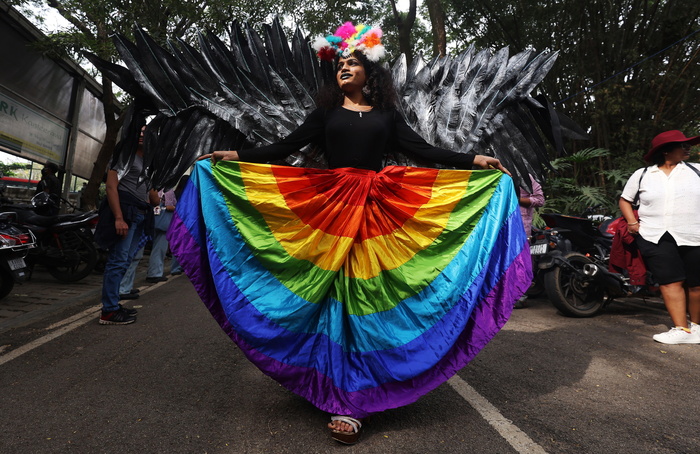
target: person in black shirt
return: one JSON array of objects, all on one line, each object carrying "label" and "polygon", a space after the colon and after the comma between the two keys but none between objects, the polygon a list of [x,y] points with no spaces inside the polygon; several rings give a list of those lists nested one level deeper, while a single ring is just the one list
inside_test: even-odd
[{"label": "person in black shirt", "polygon": [[336,76],[336,84],[327,84],[320,93],[318,101],[319,107],[308,116],[303,124],[282,141],[268,146],[238,151],[234,150],[218,151],[203,156],[198,159],[210,159],[215,163],[220,160],[239,160],[249,162],[267,162],[281,159],[290,155],[309,143],[314,143],[321,146],[331,168],[351,167],[379,171],[387,153],[397,149],[432,162],[463,168],[475,166],[487,169],[495,168],[509,174],[498,159],[489,156],[461,153],[431,146],[409,127],[396,108],[396,96],[389,71],[369,60],[359,51],[346,58],[339,58]]},{"label": "person in black shirt", "polygon": [[47,161],[41,171],[42,177],[37,186],[35,195],[44,192],[49,195],[49,205],[47,208],[47,215],[53,215],[58,214],[61,195],[61,184],[59,179],[56,175],[59,169],[55,163],[49,162]]}]

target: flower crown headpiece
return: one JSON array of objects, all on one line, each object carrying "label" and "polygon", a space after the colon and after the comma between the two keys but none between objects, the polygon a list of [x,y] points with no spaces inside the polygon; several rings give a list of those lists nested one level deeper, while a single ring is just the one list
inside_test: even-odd
[{"label": "flower crown headpiece", "polygon": [[385,47],[381,44],[382,30],[379,28],[371,28],[365,25],[354,25],[350,22],[346,22],[336,30],[335,34],[316,38],[312,45],[321,60],[330,61],[334,60],[338,55],[346,58],[356,51],[362,52],[368,60],[375,62],[379,61],[385,54]]}]

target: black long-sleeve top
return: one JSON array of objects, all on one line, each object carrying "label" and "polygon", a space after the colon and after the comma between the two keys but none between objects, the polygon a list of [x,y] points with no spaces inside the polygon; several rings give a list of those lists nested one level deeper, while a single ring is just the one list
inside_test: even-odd
[{"label": "black long-sleeve top", "polygon": [[267,146],[239,151],[239,160],[250,162],[267,162],[282,159],[297,151],[307,144],[314,143],[322,146],[330,168],[351,167],[379,171],[383,166],[383,160],[388,151],[401,150],[429,161],[460,168],[471,168],[475,155],[456,152],[431,146],[406,124],[400,113],[395,110],[384,111],[376,109],[361,113],[341,107],[337,107],[330,110],[319,108],[310,113],[303,124],[281,141]]}]

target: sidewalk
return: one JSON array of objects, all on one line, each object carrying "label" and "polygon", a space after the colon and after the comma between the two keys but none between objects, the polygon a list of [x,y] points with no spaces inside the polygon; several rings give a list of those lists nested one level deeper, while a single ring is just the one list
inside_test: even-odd
[{"label": "sidewalk", "polygon": [[[64,283],[53,278],[42,266],[37,266],[30,280],[21,284],[16,284],[9,295],[4,298],[0,299],[0,333],[38,321],[48,316],[72,306],[84,305],[88,303],[98,305],[100,301],[102,282],[102,275],[95,272],[80,281],[73,283]],[[142,289],[155,284],[145,283],[146,272],[148,264],[148,255],[141,261],[137,270],[134,287]],[[165,271],[169,271],[169,259],[166,258]]]}]

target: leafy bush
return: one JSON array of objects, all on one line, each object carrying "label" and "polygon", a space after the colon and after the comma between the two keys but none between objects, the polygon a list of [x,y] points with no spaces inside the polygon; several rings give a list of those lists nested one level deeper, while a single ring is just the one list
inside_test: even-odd
[{"label": "leafy bush", "polygon": [[[574,153],[568,156],[558,158],[551,162],[554,172],[550,172],[543,186],[546,199],[545,205],[539,209],[543,212],[550,212],[574,215],[580,215],[593,206],[596,213],[613,215],[617,213],[617,200],[621,191],[629,176],[628,172],[615,170],[611,171],[601,171],[598,163],[601,159],[606,158],[610,155],[609,150],[598,148],[587,148]],[[543,222],[537,216],[534,221],[535,225],[542,226]],[[604,181],[604,185],[591,184],[600,181]]]}]

